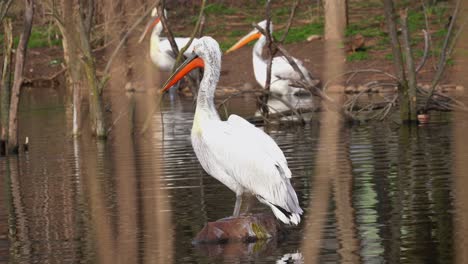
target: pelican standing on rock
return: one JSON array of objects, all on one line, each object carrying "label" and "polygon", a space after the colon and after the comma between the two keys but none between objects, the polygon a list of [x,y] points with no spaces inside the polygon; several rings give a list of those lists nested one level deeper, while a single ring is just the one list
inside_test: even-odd
[{"label": "pelican standing on rock", "polygon": [[[296,94],[300,92],[304,92],[304,89],[293,86],[293,82],[302,80],[300,76],[289,63],[287,59],[283,56],[274,57],[272,63],[271,78],[270,91],[273,93],[283,95],[292,94]],[[258,40],[253,48],[253,67],[256,80],[263,88],[265,88],[267,69],[267,60],[262,57],[262,52],[266,42],[266,36],[256,29],[254,29],[235,44],[230,49],[226,51],[226,54],[238,49],[244,46],[254,40]],[[311,84],[316,84],[317,82],[313,77],[309,71],[305,68],[300,60],[293,58],[299,68],[305,77],[307,82]],[[265,30],[267,27],[267,21],[265,20],[258,23],[258,26]],[[270,34],[273,34],[273,26],[270,22]]]},{"label": "pelican standing on rock", "polygon": [[284,223],[297,225],[300,221],[303,211],[299,205],[297,196],[290,182],[291,172],[288,167],[286,159],[283,153],[271,137],[242,118],[236,115],[230,115],[227,121],[221,121],[214,103],[214,93],[219,79],[221,66],[221,53],[218,43],[210,37],[204,37],[199,39],[194,46],[194,54],[183,63],[169,79],[163,87],[163,92],[167,90],[191,70],[197,68],[204,68],[204,73],[200,86],[191,134],[191,142],[197,157],[204,170],[232,190],[236,195],[236,201],[233,216],[239,216],[243,192],[249,192],[256,196],[260,202],[270,206],[275,216]]},{"label": "pelican standing on rock", "polygon": [[[176,57],[167,38],[159,38],[163,28],[162,24],[155,8],[152,12],[152,20],[149,22],[139,40],[139,43],[141,43],[147,34],[152,30],[150,41],[150,56],[154,64],[157,65],[160,70],[165,71],[170,71],[173,69]],[[174,39],[179,49],[183,47],[189,42],[190,38],[184,38],[178,37]],[[193,44],[197,39],[195,38],[187,49],[184,53],[185,56],[189,56],[193,51]]]}]

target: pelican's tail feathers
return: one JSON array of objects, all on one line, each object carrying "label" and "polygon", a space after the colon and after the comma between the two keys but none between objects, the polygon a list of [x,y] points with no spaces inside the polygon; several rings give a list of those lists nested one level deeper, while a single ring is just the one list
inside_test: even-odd
[{"label": "pelican's tail feathers", "polygon": [[290,212],[287,210],[281,207],[271,203],[267,203],[269,204],[273,212],[276,217],[277,218],[284,223],[290,225],[297,225],[300,223],[301,219],[302,210],[296,213],[297,212]]}]

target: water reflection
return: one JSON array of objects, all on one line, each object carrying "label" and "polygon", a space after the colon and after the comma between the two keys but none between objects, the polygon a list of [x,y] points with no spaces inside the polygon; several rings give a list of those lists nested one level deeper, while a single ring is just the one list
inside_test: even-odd
[{"label": "water reflection", "polygon": [[[145,135],[131,133],[140,129],[145,119],[152,95],[148,93],[128,97],[118,94],[112,103],[120,108],[134,108],[134,118],[122,118],[116,124],[107,143],[98,142],[86,134],[77,140],[70,137],[66,125],[67,113],[60,103],[58,90],[48,93],[31,90],[24,94],[26,104],[20,114],[21,138],[27,134],[31,138],[30,151],[13,158],[0,158],[0,184],[3,191],[0,197],[0,262],[31,263],[209,263],[217,262],[239,263],[307,263],[306,249],[313,244],[300,244],[304,241],[317,245],[317,262],[416,263],[454,261],[454,238],[459,232],[453,222],[462,227],[463,218],[454,219],[453,213],[460,214],[465,202],[458,200],[458,207],[453,206],[453,184],[451,139],[451,126],[443,124],[420,127],[394,127],[390,125],[370,124],[342,128],[337,133],[339,140],[335,145],[319,144],[320,123],[315,122],[303,128],[275,126],[265,128],[284,151],[293,173],[293,182],[303,208],[313,208],[313,202],[322,201],[322,210],[308,209],[305,216],[309,224],[287,229],[287,235],[284,240],[253,244],[233,244],[213,246],[192,246],[192,239],[205,223],[230,215],[235,198],[231,191],[203,172],[192,150],[189,138],[193,109],[192,100],[181,100],[178,105],[163,105],[163,115],[155,114],[152,119],[153,125]],[[325,184],[318,176],[314,161],[319,153],[325,153],[332,148],[336,151],[335,178]],[[255,113],[255,106],[240,98],[229,105],[235,113]],[[310,220],[324,218],[323,226],[309,234]],[[269,208],[257,203],[252,207],[252,212],[268,212]],[[326,159],[322,165],[328,170]],[[164,119],[164,130],[159,126]],[[461,176],[457,183],[463,185]]]}]

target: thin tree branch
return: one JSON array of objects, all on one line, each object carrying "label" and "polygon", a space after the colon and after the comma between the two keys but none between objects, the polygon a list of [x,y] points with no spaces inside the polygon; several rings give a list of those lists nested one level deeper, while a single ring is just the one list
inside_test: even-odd
[{"label": "thin tree branch", "polygon": [[424,53],[422,59],[416,69],[416,73],[417,73],[422,69],[426,62],[428,58],[430,47],[430,36],[427,30],[423,30],[424,38],[425,42]]},{"label": "thin tree branch", "polygon": [[158,4],[157,5],[157,12],[159,17],[167,36],[167,38],[171,46],[173,52],[176,57],[178,57],[179,53],[179,49],[176,42],[175,41],[172,31],[167,22],[167,18],[166,18],[164,10],[165,10],[165,0],[159,0]]},{"label": "thin tree branch", "polygon": [[266,78],[264,90],[267,92],[262,95],[262,102],[261,106],[262,114],[268,120],[269,110],[267,104],[269,98],[269,94],[271,82],[272,61],[277,51],[273,46],[273,42],[271,34],[271,0],[267,0],[266,7],[266,28],[264,36],[266,37],[266,44],[268,48],[268,56],[266,74]]},{"label": "thin tree branch", "polygon": [[279,41],[281,43],[283,43],[289,32],[290,28],[292,24],[292,21],[295,15],[296,10],[298,6],[300,0],[295,0],[295,1],[292,6],[290,16],[289,16],[287,24],[284,32],[282,36]]},{"label": "thin tree branch", "polygon": [[428,105],[428,103],[433,94],[438,83],[439,83],[442,76],[445,70],[445,67],[447,63],[447,59],[449,43],[451,38],[455,23],[456,20],[460,9],[461,4],[461,0],[457,0],[455,7],[455,8],[452,14],[452,18],[450,22],[446,37],[445,37],[438,63],[436,72],[433,79],[431,89],[429,95],[426,100],[424,109],[426,109]]},{"label": "thin tree branch", "polygon": [[180,51],[175,62],[173,70],[174,70],[178,67],[179,63],[180,65],[181,59],[185,56],[183,55],[190,46],[192,43],[195,37],[198,33],[202,24],[204,21],[203,16],[204,18],[204,11],[206,3],[206,0],[202,0],[202,1],[198,18],[189,40],[186,44]]},{"label": "thin tree branch", "polygon": [[150,14],[152,10],[157,4],[158,3],[154,3],[138,20],[134,22],[134,23],[126,33],[120,41],[109,58],[109,59],[104,70],[103,77],[101,81],[100,88],[100,93],[102,93],[102,91],[108,78],[110,68],[114,60],[118,53],[137,26],[141,24],[144,19]]},{"label": "thin tree branch", "polygon": [[0,23],[2,22],[8,11],[13,1],[14,0],[5,0],[7,1],[2,1],[0,5]]}]

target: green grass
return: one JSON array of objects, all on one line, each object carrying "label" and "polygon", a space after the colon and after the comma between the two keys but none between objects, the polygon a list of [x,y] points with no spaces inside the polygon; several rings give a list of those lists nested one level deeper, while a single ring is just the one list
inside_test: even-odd
[{"label": "green grass", "polygon": [[387,54],[386,54],[384,58],[387,60],[391,60],[389,61],[393,60],[393,54],[391,53]]},{"label": "green grass", "polygon": [[237,13],[238,11],[237,9],[230,7],[220,3],[213,3],[205,6],[205,14],[210,15],[232,15]]},{"label": "green grass", "polygon": [[446,28],[442,28],[440,29],[432,35],[435,37],[438,38],[443,38],[447,35],[448,31],[448,29]]},{"label": "green grass", "polygon": [[35,27],[37,28],[33,28],[28,45],[28,48],[47,47],[52,46],[56,46],[61,45],[61,39],[57,39],[55,36],[59,35],[58,34],[57,30],[43,27]]},{"label": "green grass", "polygon": [[[28,44],[28,48],[35,48],[48,47],[57,46],[61,45],[61,39],[56,37],[60,34],[56,28],[50,27],[37,26],[33,27],[31,33]],[[15,36],[13,42],[14,47],[17,47],[19,42],[19,36]],[[0,34],[0,39],[3,40],[3,34]]]},{"label": "green grass", "polygon": [[[285,43],[291,43],[303,41],[307,39],[310,35],[322,35],[324,30],[324,24],[321,22],[317,23],[313,23],[306,25],[295,27],[291,27],[287,36],[285,40]],[[277,38],[281,37],[283,33],[282,31],[278,32],[274,32],[274,36]]]},{"label": "green grass", "polygon": [[361,61],[369,59],[370,57],[369,53],[366,51],[357,51],[353,53],[352,53],[347,56],[347,60],[350,61]]},{"label": "green grass", "polygon": [[378,1],[373,0],[375,1],[366,0],[368,1],[363,1],[357,2],[355,3],[356,7],[363,8],[375,8],[382,7],[382,2],[377,0]]},{"label": "green grass", "polygon": [[274,9],[273,12],[273,17],[286,16],[288,16],[290,14],[291,10],[289,6],[285,6],[283,7]]},{"label": "green grass", "polygon": [[423,12],[418,11],[418,12],[411,10],[408,14],[408,27],[411,33],[425,28],[425,17]]},{"label": "green grass", "polygon": [[231,37],[242,37],[248,33],[244,30],[232,30],[228,32],[228,36]]},{"label": "green grass", "polygon": [[384,34],[380,29],[379,27],[375,26],[362,27],[361,25],[354,24],[350,24],[347,28],[345,32],[346,37],[353,36],[358,34],[362,34],[365,37],[376,37],[384,35]]}]

